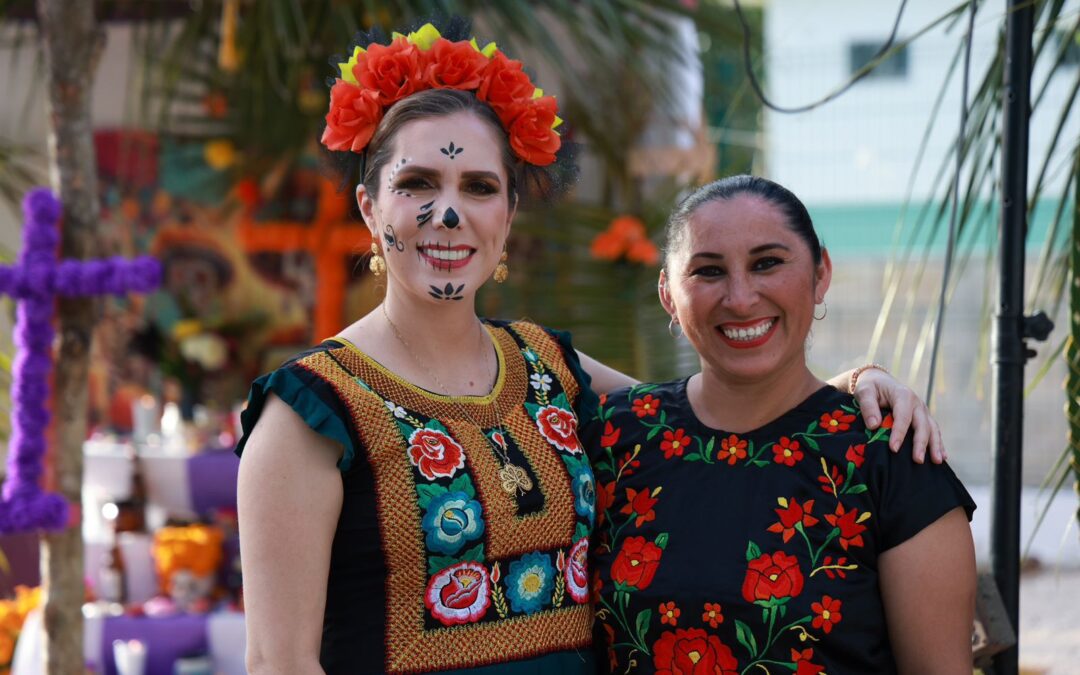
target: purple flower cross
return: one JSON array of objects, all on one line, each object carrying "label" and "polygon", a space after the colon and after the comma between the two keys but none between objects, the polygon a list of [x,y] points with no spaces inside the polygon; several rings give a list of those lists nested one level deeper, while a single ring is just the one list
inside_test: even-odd
[{"label": "purple flower cross", "polygon": [[25,220],[23,249],[15,266],[0,265],[0,294],[16,298],[17,307],[14,341],[17,352],[12,367],[12,406],[7,475],[0,498],[0,534],[38,530],[62,530],[67,526],[69,506],[62,495],[44,492],[40,484],[46,447],[46,431],[50,419],[48,381],[52,366],[53,320],[55,297],[89,296],[151,291],[160,284],[161,266],[155,258],[92,260],[59,260],[57,254],[60,238],[57,226],[62,212],[61,203],[44,187],[29,192],[22,203]]}]

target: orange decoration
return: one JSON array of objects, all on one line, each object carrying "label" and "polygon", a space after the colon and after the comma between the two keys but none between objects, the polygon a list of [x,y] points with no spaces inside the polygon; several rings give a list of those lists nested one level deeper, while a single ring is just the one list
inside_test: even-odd
[{"label": "orange decoration", "polygon": [[595,259],[614,261],[624,258],[631,262],[652,266],[659,262],[659,252],[655,245],[648,237],[645,224],[635,216],[624,215],[613,219],[607,228],[595,237],[590,247],[591,254]]},{"label": "orange decoration", "polygon": [[367,251],[371,244],[370,232],[366,227],[348,217],[348,203],[331,181],[323,179],[320,183],[320,194],[316,215],[310,223],[283,221],[257,222],[249,214],[245,215],[238,228],[238,237],[246,252],[270,252],[307,251],[313,256],[316,270],[316,301],[313,340],[316,343],[339,332],[344,325],[343,312],[347,279],[346,261],[352,256]]}]

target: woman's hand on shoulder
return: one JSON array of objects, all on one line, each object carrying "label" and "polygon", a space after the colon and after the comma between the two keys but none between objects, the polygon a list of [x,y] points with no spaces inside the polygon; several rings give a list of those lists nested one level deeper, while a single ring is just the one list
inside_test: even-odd
[{"label": "woman's hand on shoulder", "polygon": [[889,443],[890,449],[895,452],[900,449],[910,427],[914,430],[912,456],[916,463],[924,463],[928,450],[932,463],[941,463],[947,459],[938,424],[921,398],[910,388],[885,371],[877,368],[868,368],[860,373],[853,393],[857,400],[868,428],[877,429],[883,421],[881,407],[891,408],[892,426]]}]

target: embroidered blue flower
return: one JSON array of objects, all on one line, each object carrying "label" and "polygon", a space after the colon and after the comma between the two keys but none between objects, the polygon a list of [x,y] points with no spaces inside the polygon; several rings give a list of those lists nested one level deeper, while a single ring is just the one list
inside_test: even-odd
[{"label": "embroidered blue flower", "polygon": [[528,614],[535,613],[551,602],[555,571],[547,554],[535,552],[524,555],[521,559],[510,563],[506,578],[507,594],[513,611]]},{"label": "embroidered blue flower", "polygon": [[594,476],[589,464],[585,461],[567,460],[567,466],[572,478],[572,488],[575,498],[575,510],[578,515],[587,518],[590,530],[592,528],[595,514],[596,502],[596,492]]},{"label": "embroidered blue flower", "polygon": [[447,555],[452,555],[459,551],[466,543],[481,538],[485,528],[480,503],[463,492],[453,491],[438,496],[432,499],[422,521],[422,526],[426,534],[427,547],[432,551]]}]

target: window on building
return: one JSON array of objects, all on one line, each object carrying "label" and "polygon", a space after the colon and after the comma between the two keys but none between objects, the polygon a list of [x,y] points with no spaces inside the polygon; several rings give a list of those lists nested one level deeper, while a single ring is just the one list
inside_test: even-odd
[{"label": "window on building", "polygon": [[[908,70],[908,51],[906,46],[888,55],[886,59],[877,64],[866,76],[866,78],[881,79],[902,79],[906,77]],[[860,41],[849,44],[849,73],[854,74],[873,60],[884,43],[871,41]]]}]

